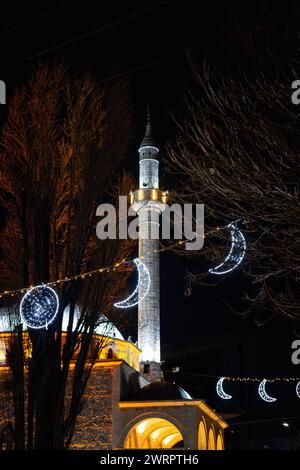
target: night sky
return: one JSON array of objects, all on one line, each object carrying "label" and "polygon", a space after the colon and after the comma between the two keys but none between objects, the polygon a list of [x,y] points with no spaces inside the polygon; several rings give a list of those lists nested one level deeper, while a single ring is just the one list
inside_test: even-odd
[{"label": "night sky", "polygon": [[[64,0],[60,2],[12,2],[1,6],[0,32],[1,50],[0,79],[5,80],[9,99],[17,85],[21,84],[30,76],[33,66],[40,59],[44,61],[63,59],[74,74],[89,68],[98,80],[110,80],[123,73],[128,77],[134,109],[135,137],[123,164],[138,176],[138,146],[144,134],[146,104],[150,102],[155,136],[161,147],[161,188],[172,189],[176,183],[164,170],[163,145],[175,138],[177,129],[170,115],[184,112],[182,96],[185,88],[192,80],[185,52],[192,47],[200,60],[205,59],[215,65],[226,66],[226,43],[230,30],[230,23],[237,15],[247,20],[255,18],[260,21],[260,14],[255,2],[247,2],[247,11],[242,11],[240,4],[246,2],[186,1],[179,0],[155,2],[137,1],[122,2],[113,0],[106,2]],[[257,384],[227,384],[226,391],[235,397],[229,402],[223,401],[215,395],[216,378],[204,376],[300,376],[300,368],[291,364],[291,344],[294,338],[293,325],[278,317],[259,328],[251,317],[241,317],[227,308],[226,301],[239,308],[246,283],[239,271],[221,279],[218,287],[194,287],[191,297],[184,297],[184,277],[187,267],[197,270],[197,264],[168,254],[161,254],[161,329],[162,355],[166,372],[175,366],[180,366],[180,374],[165,373],[165,378],[181,385],[195,397],[204,399],[220,412],[242,414],[237,420],[297,416],[297,402],[294,383],[269,385],[270,394],[278,397],[278,401],[272,405],[262,402],[257,395]],[[279,422],[273,425],[272,431],[275,435],[285,432]],[[0,108],[0,120],[5,118],[7,107]],[[49,51],[38,57],[41,51]]]}]

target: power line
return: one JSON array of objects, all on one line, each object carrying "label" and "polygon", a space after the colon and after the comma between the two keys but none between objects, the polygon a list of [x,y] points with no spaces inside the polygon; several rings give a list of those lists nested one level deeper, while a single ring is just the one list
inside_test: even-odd
[{"label": "power line", "polygon": [[172,58],[174,58],[184,54],[187,50],[181,50],[176,53],[166,56],[155,61],[144,64],[128,70],[124,72],[121,72],[117,74],[107,77],[98,81],[101,83],[104,83],[111,80],[123,77],[132,73],[158,64],[168,60]]},{"label": "power line", "polygon": [[79,3],[79,0],[74,0],[60,6],[50,10],[48,10],[45,12],[22,23],[16,25],[1,31],[0,32],[1,36],[15,31],[26,26],[34,23],[38,21],[65,9],[75,4],[75,3]]},{"label": "power line", "polygon": [[103,32],[146,14],[159,7],[166,5],[175,1],[176,0],[163,0],[147,6],[117,19],[107,24],[91,30],[76,37],[54,46],[22,59],[16,62],[5,66],[0,68],[0,72],[1,71],[7,70],[18,65],[20,65],[49,53],[53,52],[59,49],[70,45],[99,33]]}]

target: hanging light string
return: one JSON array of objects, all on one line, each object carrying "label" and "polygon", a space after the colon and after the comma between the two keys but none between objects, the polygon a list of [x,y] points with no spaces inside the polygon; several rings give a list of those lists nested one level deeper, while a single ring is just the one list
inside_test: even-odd
[{"label": "hanging light string", "polygon": [[[182,240],[180,240],[170,245],[154,250],[154,253],[159,253],[170,250],[178,246],[184,245],[187,242],[193,242],[198,237],[198,233],[192,239]],[[208,236],[225,229],[229,226],[227,224],[223,226],[218,226],[212,229],[205,234],[204,234],[200,236],[204,239],[208,237]],[[237,220],[235,223],[238,222]]]},{"label": "hanging light string", "polygon": [[225,375],[224,380],[240,382],[260,382],[264,380],[268,382],[290,382],[299,381],[300,379],[299,377],[275,377],[271,378],[245,377],[226,377]]},{"label": "hanging light string", "polygon": [[189,373],[177,371],[177,372],[170,370],[164,370],[165,373],[180,374],[180,375],[195,376],[206,378],[215,379],[220,379],[222,378],[227,381],[240,382],[260,382],[265,379],[268,382],[293,382],[300,381],[300,377],[273,377],[269,378],[263,377],[250,377],[228,376],[224,376],[210,375],[194,373]]},{"label": "hanging light string", "polygon": [[[119,270],[121,266],[124,271],[124,265],[134,261],[134,259],[124,258],[126,259],[121,259],[114,264],[110,266],[103,267],[97,268],[93,270],[80,273],[76,275],[57,279],[52,281],[41,283],[38,285],[56,286],[64,283],[69,282],[76,280],[83,280],[92,276],[96,274],[102,273],[106,273]],[[30,286],[17,289],[10,290],[6,290],[0,293],[0,298],[7,297],[13,297],[17,295],[26,293],[29,290],[37,286],[31,285]],[[180,240],[166,247],[162,247],[158,249],[153,250],[154,253],[159,253],[170,250],[183,245],[188,241],[193,241],[197,236],[190,240]],[[208,232],[207,235],[202,235],[203,238],[206,238],[207,236],[226,228],[228,226],[226,225],[220,227],[216,227]],[[141,256],[140,258],[142,259],[145,257]]]},{"label": "hanging light string", "polygon": [[[46,283],[41,283],[38,285],[50,286],[54,286],[58,285],[75,280],[83,280],[96,274],[103,273],[107,273],[113,271],[124,271],[125,264],[129,264],[134,260],[123,258],[112,265],[104,267],[97,268],[93,270],[80,273],[76,275],[57,279],[53,281],[50,281]],[[7,290],[0,293],[0,298],[6,296],[10,296],[12,297],[16,295],[25,293],[34,287],[38,287],[33,285],[32,285],[18,289],[12,290]]]}]

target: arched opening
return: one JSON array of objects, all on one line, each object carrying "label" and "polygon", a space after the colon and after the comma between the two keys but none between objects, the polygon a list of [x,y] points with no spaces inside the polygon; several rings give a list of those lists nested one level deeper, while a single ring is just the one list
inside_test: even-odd
[{"label": "arched opening", "polygon": [[214,450],[216,449],[215,444],[215,439],[214,432],[212,428],[210,428],[208,438],[208,450]]},{"label": "arched opening", "polygon": [[182,435],[175,425],[165,419],[159,418],[148,418],[140,421],[131,428],[126,437],[124,444],[124,448],[131,449],[141,449],[145,448],[150,449],[160,449],[178,447],[183,448],[184,444]]},{"label": "arched opening", "polygon": [[198,449],[201,450],[206,450],[207,448],[207,444],[206,431],[205,426],[203,421],[201,421],[199,425],[198,438]]},{"label": "arched opening", "polygon": [[107,359],[112,359],[114,357],[114,353],[112,348],[109,348],[107,352]]},{"label": "arched opening", "polygon": [[217,444],[216,449],[219,450],[223,450],[224,448],[223,439],[221,434],[219,432],[217,439]]}]

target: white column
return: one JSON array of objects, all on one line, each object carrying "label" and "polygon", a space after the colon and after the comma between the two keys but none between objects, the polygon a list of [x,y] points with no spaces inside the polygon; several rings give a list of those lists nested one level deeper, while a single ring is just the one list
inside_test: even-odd
[{"label": "white column", "polygon": [[139,250],[139,256],[146,265],[150,275],[150,286],[147,296],[138,304],[138,343],[139,347],[142,351],[141,362],[155,362],[160,363],[160,293],[159,270],[159,219],[160,209],[153,207],[149,201],[148,208],[142,209],[139,213],[139,225],[140,229]]}]

